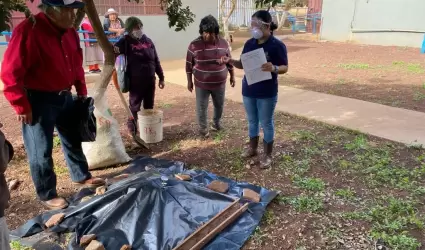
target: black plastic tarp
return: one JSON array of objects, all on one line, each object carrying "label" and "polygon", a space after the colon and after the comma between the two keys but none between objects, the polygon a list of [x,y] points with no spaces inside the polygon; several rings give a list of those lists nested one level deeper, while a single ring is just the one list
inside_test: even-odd
[{"label": "black plastic tarp", "polygon": [[[264,213],[267,205],[277,196],[276,192],[246,183],[242,183],[218,176],[202,170],[185,170],[184,163],[143,157],[139,157],[134,160],[124,172],[133,174],[126,179],[109,186],[106,193],[84,202],[80,202],[82,198],[88,195],[93,195],[94,190],[84,189],[72,198],[70,207],[61,211],[47,212],[32,219],[24,225],[12,232],[12,236],[22,238],[37,234],[43,231],[42,225],[54,214],[61,212],[66,214],[64,222],[48,230],[58,233],[75,232],[75,236],[69,244],[68,249],[79,249],[78,240],[82,235],[91,234],[96,234],[98,239],[107,249],[115,250],[126,244],[132,245],[132,249],[172,249],[197,229],[233,202],[234,197],[242,197],[242,189],[249,188],[261,194],[261,203],[251,203],[248,210],[207,245],[204,249],[240,249],[256,228]],[[227,195],[221,194],[210,190],[205,187],[213,180],[219,180],[229,183],[229,191]],[[183,173],[191,175],[193,181],[187,182],[178,180],[173,177],[178,173]]]}]

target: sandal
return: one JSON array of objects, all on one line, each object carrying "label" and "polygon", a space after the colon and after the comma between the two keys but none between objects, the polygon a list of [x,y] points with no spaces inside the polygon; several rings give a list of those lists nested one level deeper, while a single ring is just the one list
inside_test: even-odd
[{"label": "sandal", "polygon": [[57,197],[47,201],[41,201],[42,204],[50,210],[58,210],[67,208],[69,204],[68,203],[65,199],[61,197]]},{"label": "sandal", "polygon": [[81,182],[74,182],[75,185],[79,186],[83,186],[89,188],[93,188],[105,185],[106,182],[103,179],[99,178],[91,178]]}]

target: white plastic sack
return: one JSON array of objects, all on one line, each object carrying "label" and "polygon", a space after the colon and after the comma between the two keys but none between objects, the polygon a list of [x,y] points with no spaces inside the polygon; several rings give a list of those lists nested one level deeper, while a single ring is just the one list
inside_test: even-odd
[{"label": "white plastic sack", "polygon": [[83,151],[87,159],[90,170],[96,169],[129,162],[131,159],[127,153],[119,131],[119,124],[112,116],[108,106],[105,94],[106,89],[103,89],[96,92],[92,92],[91,95],[95,100],[94,104],[95,108],[94,114],[97,121],[97,134],[95,142],[86,142],[82,143]]}]

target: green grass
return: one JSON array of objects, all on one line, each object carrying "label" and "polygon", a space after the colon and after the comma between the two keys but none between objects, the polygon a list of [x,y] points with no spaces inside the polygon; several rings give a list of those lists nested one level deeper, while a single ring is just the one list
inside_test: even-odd
[{"label": "green grass", "polygon": [[216,151],[216,159],[217,159],[216,163],[221,165],[222,167],[227,169],[229,171],[228,173],[230,178],[233,178],[237,180],[242,180],[242,179],[246,172],[246,162],[241,156],[242,152],[242,148],[230,148],[232,149],[224,148],[217,148]]},{"label": "green grass", "polygon": [[267,238],[268,235],[262,231],[260,227],[257,227],[254,231],[254,232],[251,236],[251,238],[253,241],[255,245],[259,245],[260,247],[264,243],[266,242]]},{"label": "green grass", "polygon": [[369,69],[372,67],[368,64],[360,63],[350,63],[348,64],[339,64],[338,67],[348,70],[357,69]]},{"label": "green grass", "polygon": [[392,64],[394,66],[404,66],[407,64],[403,61],[393,61]]},{"label": "green grass", "polygon": [[417,250],[421,245],[417,239],[408,235],[410,230],[421,230],[423,233],[424,225],[424,217],[418,214],[417,207],[422,205],[415,201],[391,197],[392,196],[386,197],[384,196],[379,199],[374,204],[364,211],[360,211],[345,213],[343,215],[346,219],[367,221],[371,224],[370,235],[374,240],[382,239],[391,249],[408,250]]},{"label": "green grass", "polygon": [[346,84],[346,80],[342,78],[338,78],[337,80],[337,84],[339,85],[343,85]]},{"label": "green grass", "polygon": [[273,211],[274,210],[267,209],[263,216],[263,219],[262,219],[266,224],[267,225],[271,225],[275,221],[276,217]]},{"label": "green grass", "polygon": [[177,152],[179,151],[181,147],[180,142],[176,142],[172,144],[171,149],[172,152]]},{"label": "green grass", "polygon": [[357,136],[353,141],[345,145],[345,149],[355,151],[355,155],[349,160],[341,160],[338,165],[343,169],[363,174],[367,185],[371,187],[388,187],[411,191],[415,191],[420,193],[425,189],[417,189],[420,187],[419,183],[425,176],[425,165],[413,168],[405,166],[401,163],[392,161],[393,148],[384,146],[373,148],[370,147],[366,137],[362,136]]},{"label": "green grass", "polygon": [[395,67],[396,67],[401,70],[406,71],[410,73],[417,74],[421,74],[425,72],[424,69],[421,64],[415,63],[407,63],[403,61],[393,61],[392,65]]},{"label": "green grass", "polygon": [[416,101],[421,101],[425,100],[425,94],[419,91],[415,91],[413,94],[413,100]]},{"label": "green grass", "polygon": [[391,249],[395,249],[416,250],[420,245],[417,239],[407,235],[409,230],[414,229],[424,230],[424,218],[419,216],[416,208],[419,204],[414,201],[408,200],[404,200],[392,197],[386,197],[381,201],[380,201],[367,212],[365,218],[372,223],[371,236],[375,239],[381,239],[386,242]]},{"label": "green grass", "polygon": [[346,200],[353,200],[355,197],[355,193],[352,189],[348,188],[343,188],[345,189],[338,189],[335,191],[335,195],[340,198],[342,198]]},{"label": "green grass", "polygon": [[53,139],[53,147],[55,148],[60,146],[61,145],[61,141],[59,137],[60,136],[55,136]]},{"label": "green grass", "polygon": [[328,228],[325,232],[325,236],[332,239],[338,239],[342,237],[342,232],[336,228],[332,227],[330,228]]},{"label": "green grass", "polygon": [[170,103],[161,103],[158,105],[160,109],[170,109],[173,105]]},{"label": "green grass", "polygon": [[[337,128],[322,127],[309,125],[311,129],[286,130],[282,132],[290,135],[293,152],[281,155],[277,160],[279,169],[293,182],[288,186],[290,196],[276,198],[279,204],[289,206],[298,213],[319,214],[323,220],[313,222],[321,225],[325,223],[326,227],[319,226],[315,227],[324,237],[328,238],[330,249],[335,249],[352,234],[347,234],[345,226],[337,227],[347,221],[354,221],[350,225],[361,222],[366,224],[361,230],[363,237],[370,239],[371,245],[380,238],[389,249],[418,250],[421,238],[417,236],[425,233],[425,214],[423,210],[423,198],[425,194],[425,154],[423,146],[410,146],[410,150],[399,145],[374,139],[357,131],[349,131]],[[317,176],[324,170],[332,172],[343,183],[350,181],[350,188],[346,185],[333,189],[331,185],[325,185],[330,180],[324,175]],[[343,200],[349,212],[334,212],[327,210],[328,206],[335,208],[335,204],[342,204]],[[306,238],[302,237],[302,243],[306,244]]]},{"label": "green grass", "polygon": [[[338,64],[338,67],[347,70],[376,70],[376,74],[378,74],[377,76],[381,75],[382,74],[382,70],[386,71],[395,70],[401,71],[413,74],[421,74],[425,73],[425,69],[424,68],[421,64],[417,63],[407,63],[403,61],[393,61],[391,65],[372,65],[364,63],[344,63]],[[337,84],[344,84],[345,80],[340,78],[337,80]]]},{"label": "green grass", "polygon": [[311,160],[310,158],[306,158],[298,160],[293,159],[290,155],[286,155],[282,156],[280,161],[279,163],[279,167],[283,170],[288,172],[288,174],[295,175],[302,175],[308,172],[310,168]]},{"label": "green grass", "polygon": [[32,250],[33,248],[22,245],[20,242],[16,241],[11,241],[10,244],[11,250]]},{"label": "green grass", "polygon": [[321,179],[317,178],[299,177],[295,177],[293,180],[293,182],[297,187],[308,191],[315,192],[320,192],[324,191],[325,187],[325,183]]},{"label": "green grass", "polygon": [[423,67],[419,64],[415,64],[409,63],[406,68],[408,72],[417,74],[421,74],[425,72],[424,71]]},{"label": "green grass", "polygon": [[291,205],[297,212],[301,212],[318,213],[322,211],[323,211],[324,206],[323,201],[322,199],[318,197],[301,194],[301,195],[294,197],[281,197],[278,199],[278,203]]},{"label": "green grass", "polygon": [[356,136],[354,140],[350,142],[345,145],[345,149],[349,150],[353,150],[356,151],[362,149],[367,149],[368,147],[368,142],[366,136],[362,135],[358,135],[360,136]]},{"label": "green grass", "polygon": [[311,157],[317,155],[322,155],[326,154],[326,152],[321,150],[318,146],[314,145],[308,146],[310,145],[304,145],[306,146],[302,148],[301,151],[306,157]]},{"label": "green grass", "polygon": [[60,177],[68,174],[68,168],[65,166],[63,166],[56,162],[54,166],[54,171],[58,177]]},{"label": "green grass", "polygon": [[316,140],[316,136],[312,131],[306,130],[298,130],[293,133],[293,137],[298,140],[311,141]]},{"label": "green grass", "polygon": [[226,137],[226,133],[223,131],[219,131],[214,135],[214,139],[213,137],[215,143],[217,143],[222,142],[225,138]]}]

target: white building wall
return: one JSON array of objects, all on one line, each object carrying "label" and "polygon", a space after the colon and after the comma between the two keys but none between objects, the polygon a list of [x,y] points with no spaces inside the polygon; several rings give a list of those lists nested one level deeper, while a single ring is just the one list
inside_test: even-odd
[{"label": "white building wall", "polygon": [[423,14],[425,9],[425,0],[323,0],[321,35],[321,39],[335,41],[353,41],[366,44],[403,46],[416,47],[421,47],[425,31],[425,15]]}]

